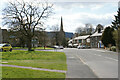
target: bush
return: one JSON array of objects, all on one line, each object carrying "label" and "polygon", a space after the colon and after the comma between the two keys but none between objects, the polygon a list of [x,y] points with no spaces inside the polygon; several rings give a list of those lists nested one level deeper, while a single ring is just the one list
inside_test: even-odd
[{"label": "bush", "polygon": [[116,46],[113,46],[109,49],[112,51],[116,52]]}]

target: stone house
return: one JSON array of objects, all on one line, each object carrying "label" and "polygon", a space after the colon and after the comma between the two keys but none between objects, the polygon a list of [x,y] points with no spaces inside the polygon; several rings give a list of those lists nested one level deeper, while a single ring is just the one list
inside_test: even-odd
[{"label": "stone house", "polygon": [[103,26],[99,24],[98,24],[95,31],[90,37],[90,41],[91,47],[95,48],[99,48],[104,47],[104,46],[101,41],[101,37],[104,30]]},{"label": "stone house", "polygon": [[0,43],[8,43],[8,33],[7,29],[1,29],[0,27]]},{"label": "stone house", "polygon": [[97,48],[101,48],[104,47],[104,46],[101,41],[101,37],[104,30],[103,26],[100,24],[98,24],[95,31],[92,35],[88,35],[80,36],[74,38],[68,41],[68,46],[71,47],[77,47],[79,45],[85,45],[87,47]]}]

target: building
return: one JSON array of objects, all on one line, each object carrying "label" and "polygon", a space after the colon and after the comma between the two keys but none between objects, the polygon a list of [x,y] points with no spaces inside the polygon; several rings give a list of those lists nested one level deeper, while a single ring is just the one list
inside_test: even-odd
[{"label": "building", "polygon": [[63,21],[61,16],[60,29],[59,31],[55,31],[47,32],[47,35],[49,39],[49,44],[50,46],[59,45],[66,46],[64,44],[68,43],[66,41],[72,38],[74,34],[70,32],[65,32],[63,28]]},{"label": "building", "polygon": [[61,21],[59,34],[58,40],[59,39],[58,45],[63,45],[63,42],[65,38],[65,33],[63,29],[63,23],[62,18],[61,16]]},{"label": "building", "polygon": [[0,43],[2,43],[2,29],[0,27]]},{"label": "building", "polygon": [[0,27],[0,43],[8,43],[8,33],[7,29],[1,29]]},{"label": "building", "polygon": [[98,24],[95,31],[92,35],[88,35],[80,36],[74,38],[68,41],[68,46],[71,47],[77,47],[79,45],[83,45],[87,47],[97,48],[101,48],[104,47],[104,46],[101,41],[101,37],[104,30],[104,27],[100,24]]},{"label": "building", "polygon": [[77,47],[79,45],[83,45],[81,46],[85,45],[87,47],[91,46],[90,45],[90,35],[85,35],[83,36],[79,36],[72,39],[68,41],[68,46],[71,47]]},{"label": "building", "polygon": [[90,43],[91,41],[90,45],[91,43],[91,47],[95,48],[99,48],[104,47],[101,41],[101,37],[104,30],[103,26],[100,24],[98,24],[95,31],[90,37]]},{"label": "building", "polygon": [[7,29],[2,29],[2,43],[8,43],[9,41],[9,37]]}]

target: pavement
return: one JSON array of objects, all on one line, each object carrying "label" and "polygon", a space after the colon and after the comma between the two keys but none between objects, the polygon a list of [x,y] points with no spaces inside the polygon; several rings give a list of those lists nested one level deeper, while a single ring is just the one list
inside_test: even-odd
[{"label": "pavement", "polygon": [[102,49],[104,50],[100,49],[81,49],[71,48],[67,48],[63,50],[63,53],[64,51],[67,57],[67,63],[68,69],[66,75],[67,78],[118,78],[118,54],[114,52],[109,51]]},{"label": "pavement", "polygon": [[59,70],[47,69],[39,68],[29,67],[23,66],[11,65],[4,64],[0,64],[0,66],[15,67],[18,68],[30,69],[35,70],[47,71],[54,72],[66,73],[67,72],[63,70]]}]

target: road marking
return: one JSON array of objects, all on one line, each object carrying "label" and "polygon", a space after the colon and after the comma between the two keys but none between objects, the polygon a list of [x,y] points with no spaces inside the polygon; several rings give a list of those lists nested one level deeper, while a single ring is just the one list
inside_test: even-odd
[{"label": "road marking", "polygon": [[103,52],[107,52],[103,50],[91,49],[92,50]]},{"label": "road marking", "polygon": [[82,63],[87,65],[87,63],[83,60],[77,55],[76,55],[80,60]]},{"label": "road marking", "polygon": [[110,59],[116,61],[117,61],[119,60],[108,57],[105,57],[105,58]]},{"label": "road marking", "polygon": [[96,75],[98,79],[100,77],[96,74],[95,70],[90,67],[82,58],[77,55],[76,55],[80,60],[83,64],[87,65],[92,71],[94,74],[95,75]]},{"label": "road marking", "polygon": [[108,57],[105,57],[101,55],[95,54],[93,55],[104,57],[102,58],[110,59],[116,61],[117,61],[119,60]]},{"label": "road marking", "polygon": [[70,58],[75,58],[73,57],[67,57]]}]

